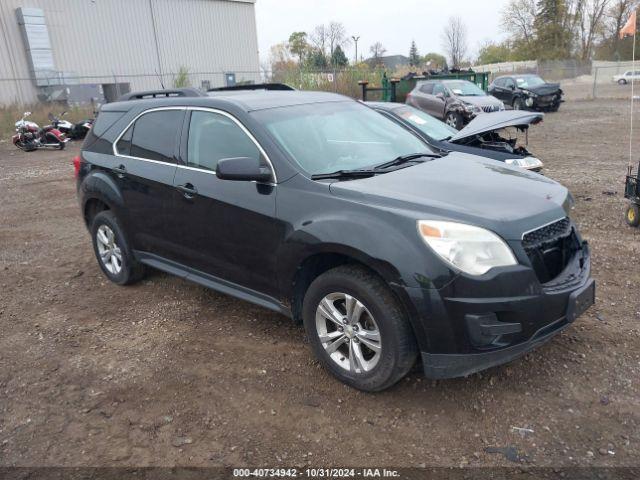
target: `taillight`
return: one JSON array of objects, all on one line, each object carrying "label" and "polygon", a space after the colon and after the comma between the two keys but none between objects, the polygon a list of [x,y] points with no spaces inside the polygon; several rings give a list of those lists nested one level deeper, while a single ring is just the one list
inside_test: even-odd
[{"label": "taillight", "polygon": [[81,158],[79,155],[73,158],[73,164],[74,168],[75,178],[78,178],[80,172],[81,164]]}]

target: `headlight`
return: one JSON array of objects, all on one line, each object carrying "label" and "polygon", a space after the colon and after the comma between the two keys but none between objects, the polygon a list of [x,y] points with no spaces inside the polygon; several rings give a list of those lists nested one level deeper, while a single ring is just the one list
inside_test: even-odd
[{"label": "headlight", "polygon": [[501,103],[499,106],[499,111],[503,111],[505,110],[505,106],[504,103]]},{"label": "headlight", "polygon": [[482,112],[482,109],[479,107],[471,104],[465,103],[464,102],[463,107],[467,112],[472,113],[478,113]]},{"label": "headlight", "polygon": [[538,169],[544,167],[543,162],[535,157],[530,156],[526,157],[510,159],[505,160],[505,164],[515,166],[526,169]]},{"label": "headlight", "polygon": [[455,268],[471,275],[482,275],[494,267],[516,265],[517,261],[511,249],[499,236],[488,230],[470,225],[451,222],[418,220],[418,231],[425,243],[439,256],[449,264]]}]

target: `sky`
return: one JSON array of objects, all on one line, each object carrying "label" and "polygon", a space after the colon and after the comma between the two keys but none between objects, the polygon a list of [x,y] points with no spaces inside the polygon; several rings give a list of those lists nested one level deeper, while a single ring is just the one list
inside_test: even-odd
[{"label": "sky", "polygon": [[[487,40],[500,40],[503,36],[500,27],[500,12],[508,0],[317,0],[256,0],[256,12],[260,59],[266,62],[269,58],[269,50],[272,45],[285,41],[293,31],[311,32],[316,25],[336,21],[343,22],[349,36],[354,35],[361,37],[358,43],[358,55],[369,56],[369,47],[377,41],[381,42],[387,50],[387,55],[399,54],[408,55],[411,41],[415,39],[420,55],[433,51],[443,53],[441,33],[450,16],[460,16],[468,28],[469,54],[475,55],[481,42]],[[345,51],[350,59],[354,58],[353,42]]]}]

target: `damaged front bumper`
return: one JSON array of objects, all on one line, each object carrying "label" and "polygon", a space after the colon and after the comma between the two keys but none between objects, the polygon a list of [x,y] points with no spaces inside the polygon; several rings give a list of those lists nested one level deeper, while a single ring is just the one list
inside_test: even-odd
[{"label": "damaged front bumper", "polygon": [[512,360],[545,343],[568,326],[595,302],[595,282],[590,277],[590,256],[587,244],[583,243],[581,249],[554,280],[541,285],[533,268],[523,265],[506,267],[482,279],[460,276],[440,291],[417,288],[406,288],[416,312],[421,318],[427,343],[426,348],[422,348],[421,355],[425,375],[429,378],[440,379],[465,376]]}]

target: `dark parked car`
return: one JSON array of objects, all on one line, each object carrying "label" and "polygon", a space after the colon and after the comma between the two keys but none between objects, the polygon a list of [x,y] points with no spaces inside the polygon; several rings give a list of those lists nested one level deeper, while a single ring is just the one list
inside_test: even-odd
[{"label": "dark parked car", "polygon": [[519,111],[503,111],[477,117],[464,128],[458,131],[441,121],[409,105],[389,102],[367,102],[367,105],[413,132],[425,141],[433,148],[440,152],[446,152],[457,151],[481,156],[503,162],[507,164],[538,172],[543,168],[543,163],[529,152],[526,146],[518,145],[517,138],[502,133],[511,128],[522,131],[527,131],[529,126],[541,122],[545,114]]},{"label": "dark parked car", "polygon": [[412,133],[363,104],[335,94],[293,91],[221,92],[208,96],[177,90],[165,98],[139,99],[134,95],[103,107],[74,164],[80,205],[100,268],[111,281],[124,286],[139,280],[150,266],[303,321],[311,346],[322,364],[345,383],[370,392],[389,387],[403,377],[420,357],[427,377],[436,378],[463,376],[513,359],[546,341],[573,322],[594,300],[594,283],[590,276],[590,251],[569,216],[572,198],[566,188],[547,178],[484,158],[455,152],[442,159]]},{"label": "dark parked car", "polygon": [[466,80],[427,80],[418,82],[413,90],[407,95],[406,103],[419,109],[445,122],[452,127],[459,130],[479,114],[500,111],[505,109],[503,102],[489,95],[473,83]]},{"label": "dark parked car", "polygon": [[489,93],[502,100],[505,104],[510,105],[516,110],[524,110],[528,109],[554,112],[558,110],[562,101],[563,92],[558,83],[547,83],[538,75],[528,74],[530,75],[515,75],[496,77],[488,89]]}]

